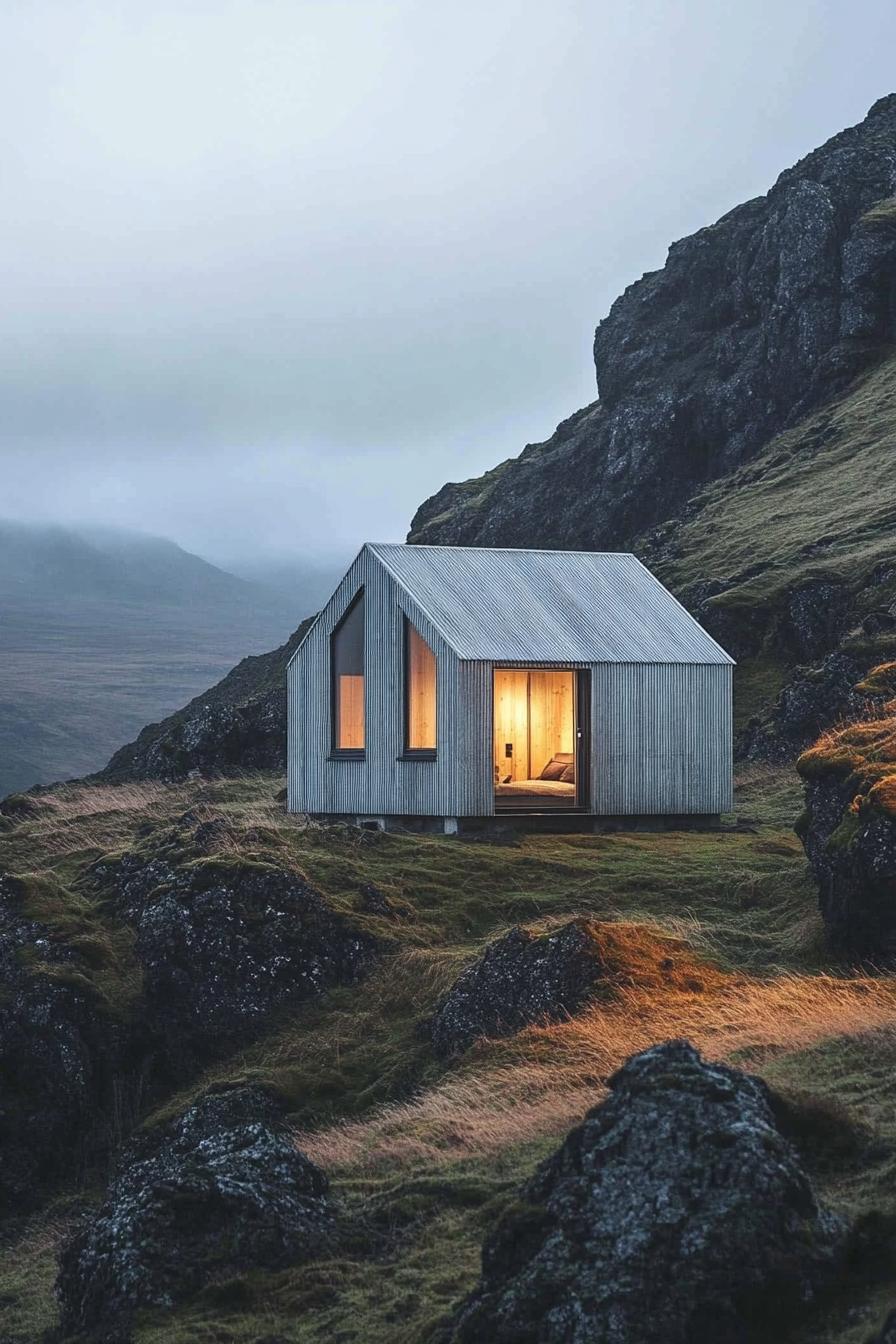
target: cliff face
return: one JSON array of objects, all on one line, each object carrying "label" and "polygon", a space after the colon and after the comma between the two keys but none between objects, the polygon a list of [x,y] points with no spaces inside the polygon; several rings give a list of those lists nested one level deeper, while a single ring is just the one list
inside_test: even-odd
[{"label": "cliff face", "polygon": [[[770,191],[671,247],[666,265],[627,288],[597,329],[594,352],[601,398],[560,424],[552,437],[475,480],[447,485],[417,510],[408,540],[423,543],[635,550],[738,661],[735,703],[740,754],[791,757],[855,706],[852,687],[870,666],[896,655],[896,514],[891,483],[896,475],[896,93],[876,103],[862,123],[841,133],[781,175]],[[218,686],[116,753],[104,777],[180,777],[193,770],[282,769],[285,762],[285,669],[296,635],[282,649],[240,665]]]},{"label": "cliff face", "polygon": [[841,133],[781,175],[769,193],[732,210],[718,222],[671,246],[665,267],[628,287],[596,330],[594,352],[600,400],[564,422],[546,443],[534,445],[479,480],[446,486],[417,510],[408,540],[426,543],[604,548],[628,545],[654,524],[675,514],[697,487],[742,465],[770,438],[846,388],[896,338],[896,205],[888,203],[896,188],[896,94],[876,103],[862,123]]}]

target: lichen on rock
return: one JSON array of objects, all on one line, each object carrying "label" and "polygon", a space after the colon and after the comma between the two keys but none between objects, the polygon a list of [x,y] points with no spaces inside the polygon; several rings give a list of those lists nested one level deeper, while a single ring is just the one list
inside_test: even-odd
[{"label": "lichen on rock", "polygon": [[688,1042],[672,1041],[635,1055],[609,1080],[610,1093],[535,1174],[514,1205],[484,1241],[481,1281],[448,1329],[452,1344],[651,1344],[736,1344],[769,1339],[789,1315],[799,1313],[834,1277],[844,1252],[846,1221],[820,1204],[797,1153],[778,1128],[766,1086],[758,1079],[722,1065],[705,1062]]},{"label": "lichen on rock", "polygon": [[799,758],[798,769],[806,783],[806,810],[798,828],[819,886],[819,901],[829,943],[839,953],[884,962],[896,960],[896,699],[879,700],[893,683],[893,664],[873,668],[858,686],[866,695],[878,697],[878,707],[872,714],[829,732]]},{"label": "lichen on rock", "polygon": [[257,1088],[239,1088],[202,1097],[174,1121],[139,1137],[124,1153],[103,1205],[62,1249],[57,1287],[64,1333],[121,1339],[138,1307],[171,1308],[204,1285],[255,1267],[273,1268],[318,1257],[332,1245],[335,1224],[325,1175],[296,1149],[276,1101]]}]

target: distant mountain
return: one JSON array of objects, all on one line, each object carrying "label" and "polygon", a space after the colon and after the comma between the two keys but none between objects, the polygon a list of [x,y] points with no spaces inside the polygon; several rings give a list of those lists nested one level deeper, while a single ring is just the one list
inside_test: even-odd
[{"label": "distant mountain", "polygon": [[353,558],[353,553],[346,551],[344,556],[325,562],[315,562],[298,558],[278,560],[262,559],[255,560],[246,558],[225,563],[225,568],[247,580],[278,592],[292,595],[301,591],[308,604],[307,610],[318,610],[329,597]]},{"label": "distant mountain", "polygon": [[98,769],[114,750],[150,720],[164,716],[230,669],[239,659],[283,641],[310,607],[301,591],[290,595],[232,575],[160,537],[110,530],[86,530],[0,521],[0,795],[57,779],[84,775]]}]

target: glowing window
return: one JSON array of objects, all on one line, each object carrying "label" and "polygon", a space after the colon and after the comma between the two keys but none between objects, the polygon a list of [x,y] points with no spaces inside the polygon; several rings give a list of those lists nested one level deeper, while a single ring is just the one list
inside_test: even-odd
[{"label": "glowing window", "polygon": [[364,752],[365,745],[364,613],[363,589],[355,599],[331,636],[332,701],[334,750],[356,753]]},{"label": "glowing window", "polygon": [[410,752],[435,752],[437,743],[437,732],[436,659],[432,650],[410,621],[405,618],[405,682],[406,718],[405,749]]}]

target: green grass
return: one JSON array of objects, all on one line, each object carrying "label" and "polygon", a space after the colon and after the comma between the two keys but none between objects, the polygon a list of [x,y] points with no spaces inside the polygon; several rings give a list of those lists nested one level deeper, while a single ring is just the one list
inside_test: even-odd
[{"label": "green grass", "polygon": [[[780,607],[792,590],[813,579],[842,583],[860,595],[875,568],[896,559],[896,509],[891,486],[896,466],[896,359],[889,358],[860,382],[851,394],[778,437],[751,463],[707,488],[695,501],[696,513],[676,531],[676,557],[664,567],[663,577],[680,591],[710,575],[733,581],[727,590],[710,600],[710,606],[762,613]],[[896,589],[896,578],[872,596],[877,605]]]},{"label": "green grass", "polygon": [[[273,774],[182,785],[76,786],[39,798],[35,811],[0,832],[0,869],[21,875],[26,911],[76,952],[73,966],[122,1015],[132,1012],[139,982],[129,933],[116,916],[109,879],[92,871],[97,859],[132,849],[209,869],[274,862],[303,873],[330,902],[383,940],[384,959],[364,983],[274,1020],[259,1039],[207,1068],[144,1119],[150,1124],[176,1111],[208,1084],[250,1079],[272,1086],[285,1098],[308,1151],[329,1170],[350,1231],[339,1255],[324,1262],[214,1285],[172,1316],[150,1314],[138,1325],[137,1344],[256,1341],[267,1332],[300,1343],[421,1344],[475,1281],[482,1238],[533,1167],[600,1092],[607,1072],[632,1048],[683,1031],[718,1053],[733,1053],[774,1082],[840,1100],[883,1134],[875,1164],[819,1177],[828,1198],[851,1213],[889,1207],[892,1038],[883,1032],[843,1036],[847,1023],[896,1021],[896,986],[888,979],[860,981],[826,963],[812,883],[792,826],[801,804],[801,786],[794,771],[752,767],[738,780],[737,811],[720,831],[525,836],[502,843],[301,825],[274,800],[283,782]],[[684,972],[667,993],[638,985],[572,1022],[477,1047],[448,1067],[435,1059],[420,1028],[440,994],[483,943],[518,920],[546,926],[577,913],[620,922],[620,939],[648,937],[649,927],[686,942],[673,956]],[[71,1211],[63,1201],[0,1247],[0,1291],[6,1333],[17,1344],[37,1339],[55,1318],[51,1294],[55,1242]],[[188,813],[227,821],[219,854],[197,853]],[[380,886],[395,908],[392,919],[359,913],[359,888],[368,881]],[[874,1314],[896,1281],[851,1285],[849,1301]],[[818,1340],[850,1344],[862,1337],[838,1305]]]}]

